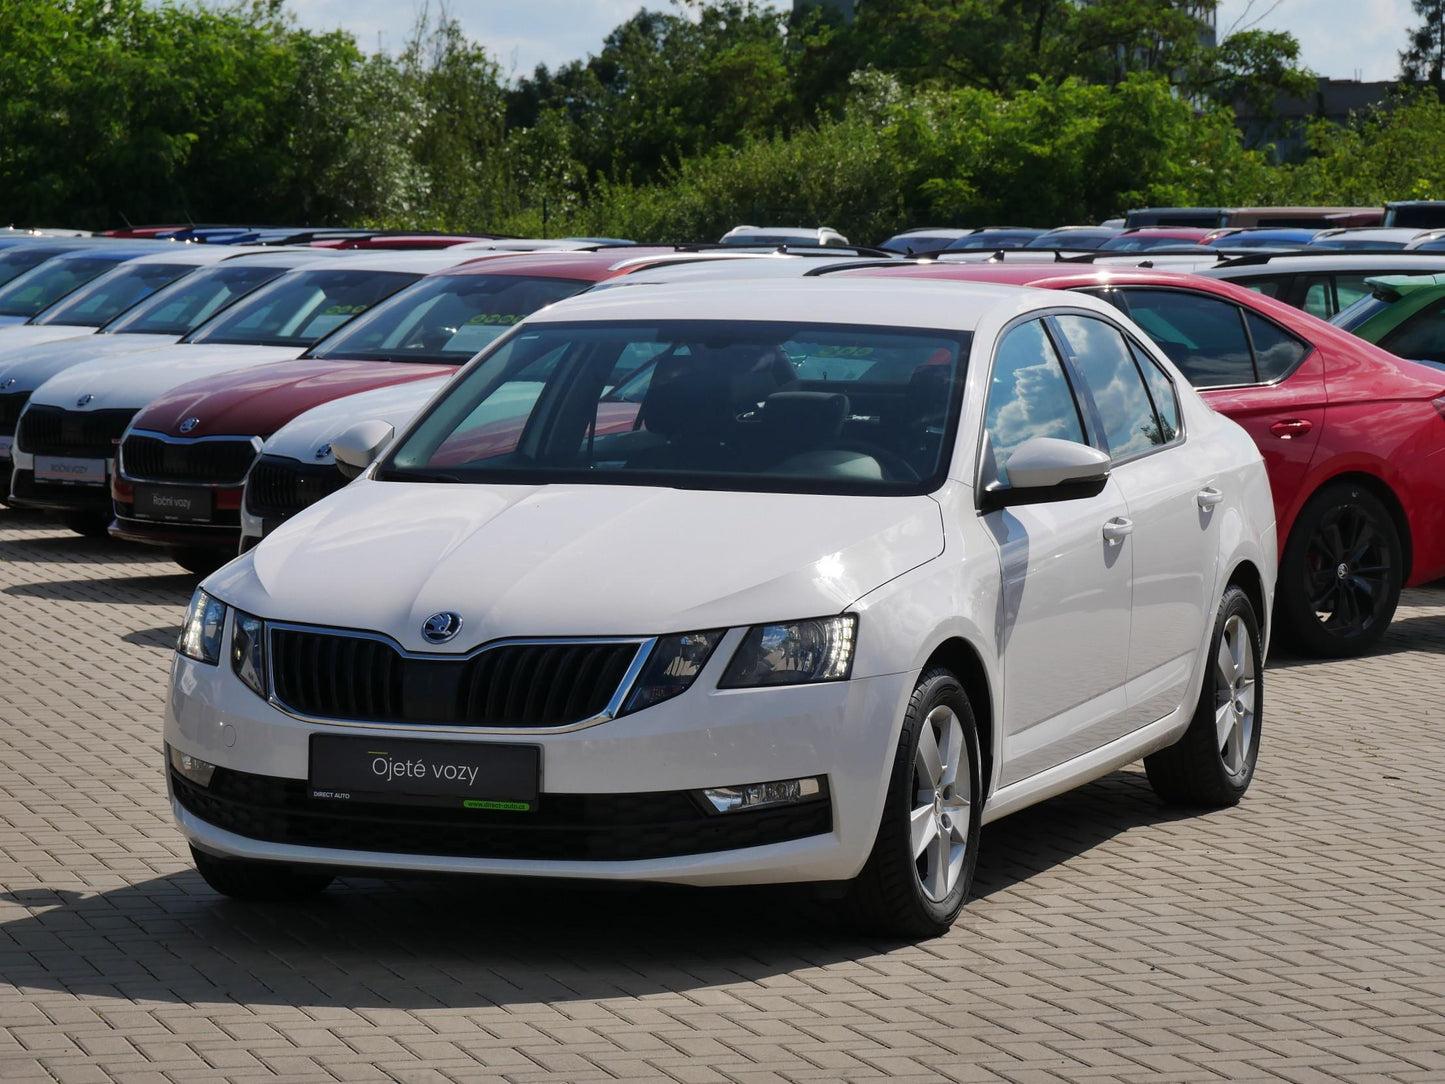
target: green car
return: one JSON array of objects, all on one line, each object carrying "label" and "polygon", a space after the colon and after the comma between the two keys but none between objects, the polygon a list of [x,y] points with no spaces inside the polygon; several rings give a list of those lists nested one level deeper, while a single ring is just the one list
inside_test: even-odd
[{"label": "green car", "polygon": [[1373,292],[1360,298],[1332,318],[1331,323],[1401,357],[1445,366],[1445,274],[1428,275],[1388,275],[1372,277],[1364,280]]}]

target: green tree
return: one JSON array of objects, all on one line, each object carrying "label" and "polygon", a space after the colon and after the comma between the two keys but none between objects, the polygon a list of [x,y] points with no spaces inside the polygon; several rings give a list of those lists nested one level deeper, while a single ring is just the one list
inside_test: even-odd
[{"label": "green tree", "polygon": [[1412,0],[1413,11],[1422,19],[1421,24],[1411,31],[1407,48],[1399,54],[1402,80],[1413,83],[1427,83],[1439,90],[1445,83],[1445,0]]}]

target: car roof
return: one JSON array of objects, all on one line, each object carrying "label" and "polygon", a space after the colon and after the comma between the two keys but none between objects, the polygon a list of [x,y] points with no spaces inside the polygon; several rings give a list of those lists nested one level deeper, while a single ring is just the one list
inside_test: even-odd
[{"label": "car roof", "polygon": [[741,260],[703,257],[683,260],[661,260],[641,265],[613,277],[607,283],[608,287],[700,280],[721,280],[739,278],[762,278],[801,277],[820,274],[842,267],[860,267],[896,261],[880,257],[870,258],[844,254],[833,256],[810,255],[806,257],[776,253],[750,254],[751,258]]},{"label": "car roof", "polygon": [[1422,235],[1438,232],[1440,228],[1410,227],[1361,227],[1359,228],[1343,228],[1327,230],[1317,235],[1316,241],[1323,243],[1338,241],[1369,240],[1406,243]]},{"label": "car roof", "polygon": [[[527,324],[599,320],[637,322],[689,319],[700,320],[814,322],[940,330],[971,331],[996,308],[1022,312],[1058,304],[1057,297],[1045,297],[1041,292],[1003,284],[971,282],[855,282],[839,278],[810,276],[772,281],[764,291],[745,280],[645,285],[635,289],[583,292],[529,316]],[[1118,315],[1116,309],[1102,301],[1080,294],[1078,306]]]},{"label": "car roof", "polygon": [[421,251],[349,250],[317,258],[315,266],[343,270],[358,270],[404,272],[427,274],[456,266],[476,257],[475,253],[452,253],[447,249],[433,251]]},{"label": "car roof", "polygon": [[598,250],[523,252],[500,251],[459,253],[468,262],[433,273],[442,274],[500,274],[524,276],[568,278],[598,281],[620,272],[630,264],[648,257],[675,253],[671,247],[643,248],[632,245]]},{"label": "car roof", "polygon": [[1331,271],[1370,271],[1410,273],[1415,270],[1424,274],[1433,270],[1432,263],[1445,270],[1445,252],[1391,252],[1323,252],[1304,250],[1236,258],[1200,273],[1225,279],[1247,277],[1269,272],[1292,273]]},{"label": "car roof", "polygon": [[158,264],[205,265],[220,262],[238,254],[236,250],[225,246],[211,246],[187,244],[178,244],[169,246],[155,246],[156,250],[148,251],[146,255],[138,256],[128,262],[138,265]]}]

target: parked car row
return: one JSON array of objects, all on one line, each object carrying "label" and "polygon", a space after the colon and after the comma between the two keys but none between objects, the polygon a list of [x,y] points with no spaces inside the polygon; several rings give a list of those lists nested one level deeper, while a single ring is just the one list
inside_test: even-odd
[{"label": "parked car row", "polygon": [[[189,607],[167,697],[166,764],[174,810],[204,877],[222,893],[265,900],[319,892],[338,870],[520,874],[696,883],[847,882],[849,903],[873,928],[918,937],[946,930],[966,899],[982,824],[1139,758],[1165,800],[1215,806],[1237,803],[1256,770],[1265,650],[1276,633],[1318,656],[1367,651],[1388,627],[1402,586],[1445,576],[1445,376],[1286,303],[1320,298],[1384,342],[1433,307],[1361,256],[1251,256],[1199,275],[1162,269],[1146,252],[1095,262],[910,259],[829,243],[764,238],[754,245],[522,252],[454,245],[430,253],[258,248],[188,265],[162,284],[154,248],[117,266],[90,304],[100,312],[143,274],[155,287],[96,329],[77,313],[0,330],[0,425],[10,424],[11,502],[60,511],[75,528],[168,547],[189,568],[210,571]],[[5,340],[49,325],[75,334],[7,349]]]}]

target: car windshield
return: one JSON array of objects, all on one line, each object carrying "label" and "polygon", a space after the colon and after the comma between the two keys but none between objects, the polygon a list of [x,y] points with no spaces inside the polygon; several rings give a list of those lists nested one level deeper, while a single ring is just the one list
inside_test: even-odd
[{"label": "car windshield", "polygon": [[510,275],[462,274],[430,277],[389,299],[313,350],[313,357],[394,362],[419,362],[461,364],[534,311],[584,290],[588,283],[576,280]]},{"label": "car windshield", "polygon": [[302,271],[286,276],[210,322],[186,339],[190,343],[276,346],[306,348],[379,301],[421,277],[418,273],[326,269]]},{"label": "car windshield", "polygon": [[98,278],[51,307],[35,319],[34,323],[99,327],[173,281],[195,269],[193,264],[141,263],[123,265]]},{"label": "car windshield", "polygon": [[104,333],[183,336],[240,298],[285,273],[286,267],[264,266],[247,258],[199,270],[154,295],[105,326]]},{"label": "car windshield", "polygon": [[32,317],[81,286],[114,267],[123,259],[110,255],[58,260],[35,268],[0,289],[0,315]]},{"label": "car windshield", "polygon": [[1022,248],[1040,235],[1039,231],[997,231],[966,235],[948,244],[947,251]]},{"label": "car windshield", "polygon": [[1377,296],[1372,293],[1361,297],[1331,318],[1329,322],[1344,330],[1352,332],[1389,307],[1394,303],[1394,299],[1388,299]]},{"label": "car windshield", "polygon": [[3,285],[68,249],[37,245],[17,245],[0,252],[0,285]]},{"label": "car windshield", "polygon": [[1099,246],[1099,251],[1139,252],[1168,247],[1188,246],[1197,243],[1187,238],[1153,235],[1147,236],[1129,235],[1125,234],[1108,240]]},{"label": "car windshield", "polygon": [[1406,242],[1377,240],[1324,240],[1326,241],[1311,242],[1307,247],[1312,250],[1327,251],[1348,251],[1371,252],[1399,251],[1404,249]]},{"label": "car windshield", "polygon": [[504,484],[622,484],[749,491],[892,494],[929,492],[944,481],[971,336],[967,332],[768,322],[668,321],[639,324],[620,322],[523,326],[462,375],[412,430],[378,471],[379,479]]}]

